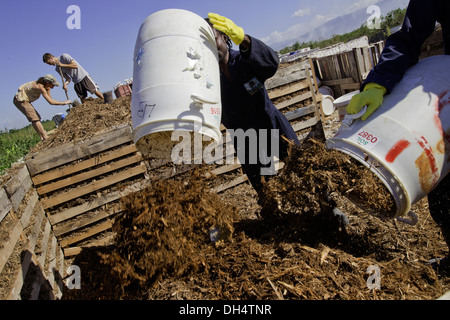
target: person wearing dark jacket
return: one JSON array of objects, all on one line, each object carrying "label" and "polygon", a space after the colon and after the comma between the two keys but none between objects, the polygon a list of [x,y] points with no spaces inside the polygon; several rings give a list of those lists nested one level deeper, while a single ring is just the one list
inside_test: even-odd
[{"label": "person wearing dark jacket", "polygon": [[[222,123],[228,129],[248,131],[254,131],[257,136],[257,147],[251,146],[251,141],[245,144],[245,158],[239,158],[241,146],[234,138],[234,144],[243,170],[259,197],[263,198],[262,192],[263,185],[262,180],[263,176],[267,179],[272,175],[263,173],[267,166],[267,162],[260,159],[260,155],[264,154],[268,156],[275,155],[281,160],[285,159],[288,154],[289,142],[300,145],[298,138],[290,123],[271,101],[264,86],[264,82],[275,74],[279,65],[279,59],[276,53],[261,41],[244,33],[243,29],[235,24],[232,20],[211,12],[206,20],[212,25],[215,35],[218,53],[221,81]],[[328,203],[332,221],[337,221],[341,227],[348,224],[348,217],[338,209],[330,197]],[[271,150],[271,139],[278,139],[279,150]],[[249,161],[253,152],[258,155],[256,164]],[[239,51],[232,50],[232,41],[239,46]],[[266,145],[260,143],[261,138],[266,141]]]},{"label": "person wearing dark jacket", "polygon": [[[273,151],[281,160],[287,156],[288,144],[282,137],[283,136],[297,145],[300,143],[292,127],[287,119],[272,103],[264,86],[264,82],[275,74],[278,68],[279,62],[277,54],[269,47],[259,40],[245,34],[242,28],[238,27],[229,19],[210,13],[207,20],[213,27],[216,37],[221,75],[222,124],[228,129],[254,130],[258,139],[256,147],[250,146],[251,142],[245,144],[245,158],[239,159],[243,169],[253,187],[260,194],[262,187],[262,170],[268,165],[261,162],[258,155],[256,163],[249,162],[250,151],[266,152],[269,157]],[[271,134],[278,130],[279,153],[275,150],[270,150]],[[260,140],[265,132],[260,129],[267,129],[267,150],[260,150]],[[232,49],[231,40],[240,47],[238,51]],[[243,145],[238,145],[235,138],[234,143],[236,149],[241,149]],[[240,155],[240,150],[236,150]]]},{"label": "person wearing dark jacket", "polygon": [[[397,32],[388,37],[378,63],[370,72],[361,87],[361,92],[352,98],[346,110],[350,114],[357,114],[365,104],[369,108],[360,119],[365,120],[382,104],[384,95],[389,94],[395,85],[402,79],[405,72],[418,62],[424,41],[435,31],[436,21],[442,25],[445,54],[450,55],[450,2],[443,0],[433,0],[427,1],[411,0],[408,6],[402,28]],[[450,179],[448,173],[435,188],[428,195],[430,213],[434,220],[440,227],[448,247],[450,247]],[[450,261],[448,253],[445,258],[431,260],[433,267],[443,269],[450,270]]]}]

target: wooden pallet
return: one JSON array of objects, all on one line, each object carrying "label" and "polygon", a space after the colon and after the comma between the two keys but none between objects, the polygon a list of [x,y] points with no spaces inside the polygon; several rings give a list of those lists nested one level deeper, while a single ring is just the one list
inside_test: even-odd
[{"label": "wooden pallet", "polygon": [[[63,249],[66,256],[76,253],[80,251],[79,243],[89,241],[89,246],[104,243],[104,237],[98,236],[111,230],[115,215],[121,210],[118,204],[119,200],[128,193],[142,189],[146,181],[147,168],[142,156],[135,147],[132,141],[131,129],[130,125],[122,125],[100,133],[85,142],[74,144],[70,143],[30,156],[26,163],[31,175],[31,179],[39,196],[42,207],[46,212],[54,233]],[[126,181],[134,181],[126,184],[125,188],[119,187]],[[98,238],[91,241],[94,236]]]},{"label": "wooden pallet", "polygon": [[318,72],[317,76],[321,79],[321,85],[330,87],[333,91],[336,98],[350,91],[358,90],[372,68],[378,63],[385,42],[381,41],[368,46],[355,48],[351,50],[313,59],[314,69]]},{"label": "wooden pallet", "polygon": [[0,299],[53,299],[61,297],[63,285],[62,280],[65,272],[64,265],[64,255],[52,231],[50,222],[47,218],[43,209],[39,202],[38,194],[32,186],[32,182],[26,166],[22,167],[0,190],[0,230],[8,230],[6,241],[2,242],[0,248],[0,272],[3,279],[8,277],[11,281],[0,289]]}]

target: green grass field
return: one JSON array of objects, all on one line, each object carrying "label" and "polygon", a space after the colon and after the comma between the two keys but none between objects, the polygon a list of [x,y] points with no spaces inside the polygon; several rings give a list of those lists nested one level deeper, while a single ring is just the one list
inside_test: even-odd
[{"label": "green grass field", "polygon": [[[0,175],[4,173],[14,163],[21,158],[29,153],[30,149],[40,142],[39,135],[35,131],[30,124],[28,126],[21,129],[14,129],[7,131],[0,131]],[[48,120],[43,122],[44,129],[48,131],[52,130],[56,127],[54,121]]]}]

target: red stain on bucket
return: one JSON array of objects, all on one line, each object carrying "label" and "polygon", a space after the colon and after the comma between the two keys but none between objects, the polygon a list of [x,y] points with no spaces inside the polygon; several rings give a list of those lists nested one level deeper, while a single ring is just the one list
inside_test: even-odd
[{"label": "red stain on bucket", "polygon": [[389,163],[393,163],[398,156],[410,145],[410,142],[404,139],[400,140],[388,151],[388,152],[385,158],[385,160]]},{"label": "red stain on bucket", "polygon": [[439,169],[431,147],[429,145],[428,141],[422,136],[417,141],[424,151],[428,159],[430,166],[431,172],[435,178],[435,180],[439,178],[437,174]]}]

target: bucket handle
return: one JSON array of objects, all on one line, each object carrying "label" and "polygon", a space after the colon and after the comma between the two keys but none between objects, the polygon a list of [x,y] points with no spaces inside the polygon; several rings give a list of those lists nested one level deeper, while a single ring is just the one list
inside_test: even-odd
[{"label": "bucket handle", "polygon": [[191,95],[191,99],[194,101],[194,105],[198,108],[200,109],[203,108],[203,104],[218,104],[218,102],[216,101],[212,101],[206,98],[201,97],[197,95]]},{"label": "bucket handle", "polygon": [[418,219],[416,215],[411,211],[410,212],[409,210],[408,215],[411,219],[409,219],[401,217],[397,217],[396,219],[401,222],[414,226],[418,221]]},{"label": "bucket handle", "polygon": [[360,112],[359,112],[355,114],[346,114],[342,122],[343,125],[348,128],[352,124],[354,120],[360,118],[365,113],[367,109],[367,105],[365,105]]}]

